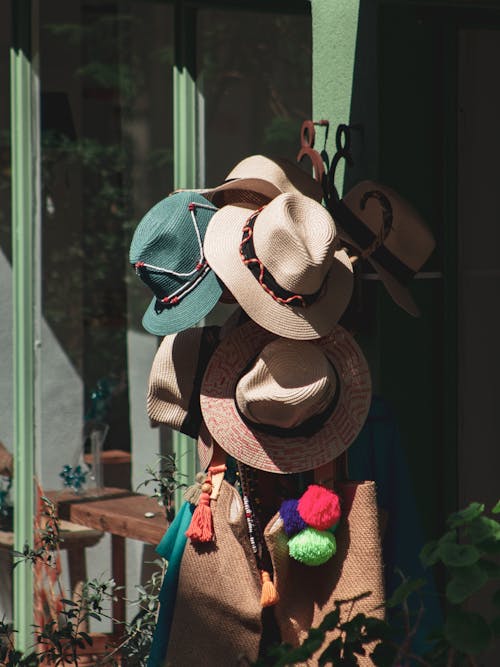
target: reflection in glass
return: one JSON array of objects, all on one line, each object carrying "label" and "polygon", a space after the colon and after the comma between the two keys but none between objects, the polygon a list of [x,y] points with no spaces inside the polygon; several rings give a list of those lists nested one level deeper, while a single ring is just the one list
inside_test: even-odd
[{"label": "reflection in glass", "polygon": [[[137,222],[152,203],[166,196],[172,190],[172,120],[171,116],[172,8],[152,2],[65,2],[59,0],[40,4],[42,168],[42,230],[43,312],[44,322],[42,424],[43,457],[53,460],[54,474],[66,463],[71,463],[83,443],[90,452],[89,422],[95,420],[110,426],[103,450],[131,450],[130,406],[129,402],[128,331],[141,329],[140,318],[148,297],[128,265],[128,247]],[[129,486],[130,479],[120,479],[119,486]]]},{"label": "reflection in glass", "polygon": [[198,12],[198,75],[203,93],[205,114],[205,166],[206,183],[210,185],[222,182],[232,167],[246,156],[259,153],[287,157],[294,160],[300,146],[299,135],[302,121],[311,117],[311,20],[309,15],[287,15],[268,13],[208,10]]}]

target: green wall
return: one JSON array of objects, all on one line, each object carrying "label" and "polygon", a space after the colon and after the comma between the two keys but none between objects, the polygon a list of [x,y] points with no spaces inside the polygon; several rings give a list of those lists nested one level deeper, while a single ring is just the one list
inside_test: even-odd
[{"label": "green wall", "polygon": [[422,318],[414,319],[395,305],[380,283],[362,280],[359,285],[365,316],[358,337],[369,360],[376,393],[385,398],[395,410],[425,532],[429,538],[440,531],[446,513],[456,504],[456,341],[455,252],[453,202],[454,172],[447,166],[453,150],[454,46],[450,30],[440,15],[414,6],[358,1],[312,0],[313,34],[313,97],[314,119],[327,118],[331,124],[328,153],[333,156],[332,140],[338,123],[350,123],[359,128],[353,134],[354,167],[346,170],[344,181],[337,179],[337,187],[346,189],[363,178],[373,178],[396,189],[418,209],[431,227],[437,239],[437,249],[424,271],[443,274],[440,278],[414,280],[411,290],[422,312]]}]

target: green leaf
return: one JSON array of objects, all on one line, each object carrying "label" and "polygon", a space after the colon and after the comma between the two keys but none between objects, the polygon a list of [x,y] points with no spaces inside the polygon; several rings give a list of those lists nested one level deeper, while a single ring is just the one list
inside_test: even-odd
[{"label": "green leaf", "polygon": [[276,663],[276,667],[284,667],[287,665],[292,665],[298,662],[304,662],[308,660],[312,655],[316,649],[312,650],[307,646],[307,639],[303,645],[296,648],[292,649],[286,654]]},{"label": "green leaf", "polygon": [[440,546],[439,551],[442,560],[444,564],[450,567],[462,567],[472,565],[478,561],[480,557],[480,553],[478,549],[472,545],[462,544],[455,544],[450,542],[446,542]]},{"label": "green leaf", "polygon": [[334,665],[340,660],[343,646],[342,638],[338,636],[338,638],[331,642],[323,652],[319,658],[318,663],[319,667],[323,667],[330,663]]},{"label": "green leaf", "polygon": [[91,636],[86,632],[82,631],[80,631],[79,634],[85,641],[90,646],[94,645],[93,644],[93,640]]},{"label": "green leaf", "polygon": [[420,553],[420,559],[424,567],[428,567],[436,564],[440,560],[439,545],[438,540],[434,540],[425,544]]},{"label": "green leaf", "polygon": [[340,617],[340,608],[336,607],[333,611],[328,613],[323,619],[318,628],[326,632],[334,629],[337,625],[339,621]]},{"label": "green leaf", "polygon": [[392,633],[391,627],[386,621],[373,617],[367,617],[365,621],[365,637],[366,641],[372,641],[378,639],[386,639],[390,637]]},{"label": "green leaf", "polygon": [[446,596],[451,603],[455,604],[460,604],[471,595],[482,587],[488,581],[488,576],[477,563],[471,566],[458,568],[452,570],[452,578],[448,583],[446,587]]},{"label": "green leaf", "polygon": [[498,589],[492,596],[492,602],[494,606],[499,607],[500,607],[500,589]]},{"label": "green leaf", "polygon": [[392,608],[398,606],[408,598],[410,594],[414,592],[419,589],[426,583],[424,579],[417,579],[415,580],[407,580],[403,582],[398,586],[389,600],[387,600],[387,607]]},{"label": "green leaf", "polygon": [[363,630],[365,623],[365,616],[363,613],[359,613],[350,620],[345,622],[340,625],[340,627],[345,633],[345,643],[352,643],[357,641],[361,638]]},{"label": "green leaf", "polygon": [[500,554],[500,540],[485,540],[487,541],[481,542],[479,546],[483,553],[490,555],[496,555]]},{"label": "green leaf", "polygon": [[386,643],[379,643],[375,648],[371,654],[371,658],[373,662],[376,667],[392,667],[397,654],[397,647],[392,644]]},{"label": "green leaf", "polygon": [[497,616],[492,620],[490,624],[490,628],[495,638],[500,638],[500,616]]},{"label": "green leaf", "polygon": [[484,618],[480,614],[455,609],[449,613],[444,626],[445,637],[450,643],[455,648],[466,653],[477,653],[485,649],[491,641],[492,635],[490,628]]},{"label": "green leaf", "polygon": [[500,499],[491,510],[493,514],[500,514]]},{"label": "green leaf", "polygon": [[494,562],[486,559],[481,559],[479,562],[481,569],[485,572],[489,579],[500,579],[500,564]]},{"label": "green leaf", "polygon": [[493,519],[483,516],[481,516],[476,518],[467,525],[466,530],[466,534],[473,544],[478,544],[490,539],[494,541],[500,540],[500,523]]},{"label": "green leaf", "polygon": [[448,517],[447,522],[450,528],[456,528],[469,523],[481,515],[484,511],[485,507],[483,503],[472,502],[468,507],[464,509],[452,514]]},{"label": "green leaf", "polygon": [[65,598],[61,598],[61,602],[70,606],[71,607],[78,607],[78,603],[77,603],[73,600],[68,600]]}]

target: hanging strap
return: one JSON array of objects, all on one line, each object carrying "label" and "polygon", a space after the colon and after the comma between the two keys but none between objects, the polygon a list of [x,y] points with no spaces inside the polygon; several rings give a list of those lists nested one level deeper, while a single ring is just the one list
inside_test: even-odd
[{"label": "hanging strap", "polygon": [[212,491],[210,497],[211,500],[217,500],[225,473],[226,453],[217,442],[213,441],[213,452],[209,468],[218,470],[212,474]]},{"label": "hanging strap", "polygon": [[339,457],[315,469],[314,474],[315,483],[332,489],[335,481],[344,481],[349,478],[348,471],[348,464],[347,451],[344,451]]}]

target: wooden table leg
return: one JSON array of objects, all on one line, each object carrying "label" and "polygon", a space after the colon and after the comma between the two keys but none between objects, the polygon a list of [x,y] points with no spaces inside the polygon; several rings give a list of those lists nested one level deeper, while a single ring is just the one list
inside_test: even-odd
[{"label": "wooden table leg", "polygon": [[126,572],[125,553],[125,538],[114,534],[111,536],[112,540],[112,575],[117,587],[122,588],[115,593],[116,600],[114,600],[112,605],[113,627],[113,633],[116,637],[122,635],[124,630],[123,624],[126,620],[126,608],[125,599],[126,591],[125,587],[126,583],[125,570]]}]

